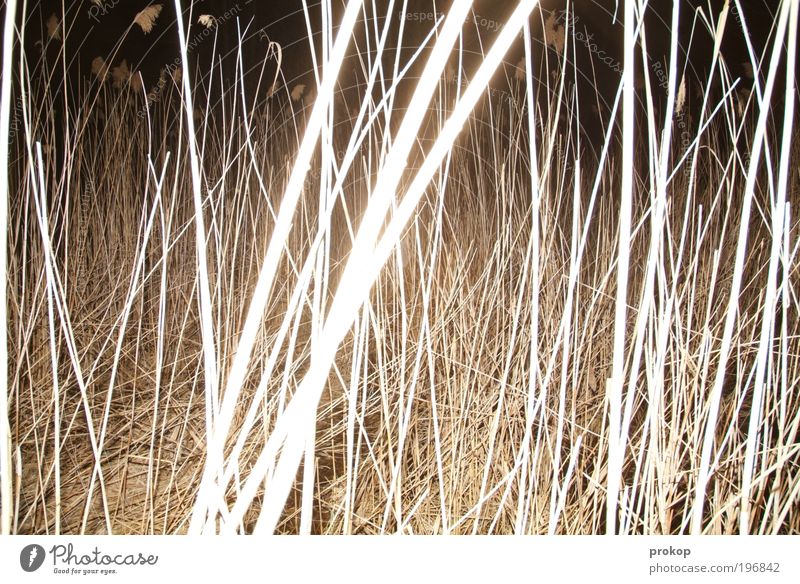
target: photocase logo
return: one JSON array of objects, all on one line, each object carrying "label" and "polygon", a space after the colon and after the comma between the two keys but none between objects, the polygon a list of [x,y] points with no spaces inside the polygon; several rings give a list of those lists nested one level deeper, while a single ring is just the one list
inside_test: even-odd
[{"label": "photocase logo", "polygon": [[20,564],[23,570],[27,572],[33,572],[39,569],[42,565],[45,559],[45,551],[43,547],[37,544],[30,544],[23,548],[20,554]]}]

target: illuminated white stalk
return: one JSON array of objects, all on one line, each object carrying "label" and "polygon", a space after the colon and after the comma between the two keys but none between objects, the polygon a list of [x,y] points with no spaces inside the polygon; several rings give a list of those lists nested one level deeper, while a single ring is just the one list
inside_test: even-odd
[{"label": "illuminated white stalk", "polygon": [[774,335],[778,266],[781,261],[781,250],[784,238],[783,231],[786,217],[790,157],[791,153],[795,103],[795,85],[794,80],[796,56],[798,1],[794,0],[791,4],[791,8],[786,69],[785,107],[777,200],[772,210],[772,223],[771,227],[772,245],[769,262],[766,286],[763,302],[761,333],[756,361],[756,368],[746,444],[742,485],[740,520],[740,533],[744,535],[750,533],[750,499],[759,431],[761,424],[762,403],[764,392],[765,376]]},{"label": "illuminated white stalk", "polygon": [[2,84],[0,88],[0,170],[0,231],[3,235],[0,245],[0,379],[3,386],[0,392],[0,534],[10,536],[13,510],[12,491],[12,452],[11,435],[8,414],[8,393],[10,389],[8,382],[7,326],[7,246],[9,195],[9,163],[9,129],[10,125],[12,64],[14,41],[14,24],[16,13],[16,0],[6,0],[5,5],[5,22],[3,40]]},{"label": "illuminated white stalk", "polygon": [[612,369],[611,377],[607,381],[607,396],[609,408],[608,463],[607,481],[606,530],[608,534],[616,534],[617,510],[618,498],[624,454],[624,448],[621,434],[621,410],[623,395],[623,385],[627,320],[627,298],[630,258],[631,220],[633,188],[633,153],[635,132],[634,115],[634,71],[635,67],[634,52],[636,41],[634,11],[634,0],[626,0],[624,7],[624,51],[622,127],[623,137],[622,166],[622,179],[620,197],[616,296]]},{"label": "illuminated white stalk", "polygon": [[307,173],[333,93],[334,86],[362,4],[362,0],[351,0],[348,4],[331,55],[331,60],[326,65],[323,82],[308,122],[292,173],[289,179],[270,240],[249,305],[235,355],[226,382],[225,392],[208,451],[203,475],[190,526],[189,533],[198,533],[205,525],[209,512],[214,513],[215,508],[211,503],[211,499],[222,496],[215,490],[215,479],[222,466],[222,448],[228,434],[233,414],[241,392],[262,318],[291,228],[295,210],[301,194]]},{"label": "illuminated white stalk", "polygon": [[708,416],[706,421],[692,512],[691,533],[695,535],[702,534],[706,492],[712,471],[711,457],[716,439],[717,420],[727,365],[731,350],[734,330],[737,318],[739,295],[741,290],[750,221],[751,210],[762,151],[765,145],[767,124],[770,110],[768,105],[771,99],[787,27],[791,3],[788,1],[783,3],[776,32],[762,106],[755,131],[751,155],[748,167],[740,220],[730,293],[729,293],[723,332],[719,347],[719,355],[713,387],[708,399]]}]

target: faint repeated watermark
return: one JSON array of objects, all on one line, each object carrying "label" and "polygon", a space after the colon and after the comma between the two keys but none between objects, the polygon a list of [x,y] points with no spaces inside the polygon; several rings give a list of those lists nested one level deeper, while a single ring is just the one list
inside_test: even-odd
[{"label": "faint repeated watermark", "polygon": [[13,114],[11,117],[9,128],[9,141],[12,141],[15,137],[22,124],[22,119],[23,103],[22,96],[18,96],[15,101],[13,110]]},{"label": "faint repeated watermark", "polygon": [[556,25],[562,25],[573,31],[577,42],[582,44],[594,57],[615,72],[621,74],[624,68],[621,62],[607,51],[607,49],[598,43],[595,39],[595,33],[589,31],[584,25],[583,30],[577,30],[577,26],[580,22],[580,17],[565,9],[553,13],[551,17]]},{"label": "faint repeated watermark", "polygon": [[88,17],[97,23],[101,22],[99,17],[103,17],[109,14],[115,7],[121,3],[121,0],[92,0],[92,4],[88,11]]},{"label": "faint repeated watermark", "polygon": [[[170,78],[177,84],[181,81],[182,71],[181,66],[183,58],[179,55],[166,65],[162,71],[156,86],[148,92],[145,105],[137,113],[138,117],[142,118],[146,116],[148,108],[158,102]],[[220,16],[212,19],[204,19],[199,22],[204,23],[199,33],[191,38],[187,44],[187,53],[191,53],[213,34],[214,29],[240,13],[242,9],[240,3],[238,2]]]},{"label": "faint repeated watermark", "polygon": [[[492,32],[499,32],[503,26],[502,22],[482,15],[478,13],[473,13],[472,19],[476,27]],[[408,12],[400,14],[401,19],[413,22],[424,22],[429,21],[434,22],[443,15],[432,12]]]}]

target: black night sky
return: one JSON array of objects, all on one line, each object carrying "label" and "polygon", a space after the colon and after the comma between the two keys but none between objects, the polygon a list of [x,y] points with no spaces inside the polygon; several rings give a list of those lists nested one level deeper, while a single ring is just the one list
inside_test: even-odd
[{"label": "black night sky", "polygon": [[[188,28],[188,61],[197,99],[214,107],[233,96],[231,90],[242,77],[249,108],[266,102],[275,90],[286,99],[300,85],[309,93],[316,83],[308,30],[310,26],[318,60],[322,49],[323,5],[333,6],[331,25],[334,33],[345,3],[293,0],[282,2],[258,0],[196,0],[180,2],[184,26]],[[129,72],[131,84],[141,79],[150,104],[158,100],[168,72],[181,67],[175,2],[164,0],[84,0],[69,3],[51,0],[28,4],[23,27],[26,67],[32,78],[48,78],[53,104],[63,104],[63,88],[76,104],[99,82],[91,68],[101,59],[110,78],[117,67]],[[604,134],[621,77],[624,31],[616,0],[595,0],[568,4],[565,0],[544,0],[532,14],[531,23],[536,99],[540,107],[549,108],[557,85],[544,83],[558,65],[560,52],[546,30],[572,28],[568,83],[575,83],[575,93],[583,103],[579,130],[592,142]],[[685,71],[689,112],[700,106],[708,78],[713,79],[708,94],[715,102],[722,97],[721,75],[710,73],[713,37],[709,27],[716,26],[724,0],[682,0],[679,34],[679,67]],[[757,61],[769,61],[762,53],[769,43],[777,5],[775,0],[741,0],[742,12],[732,3],[720,54],[732,82],[737,80],[743,96],[750,93],[754,79],[743,31],[745,26]],[[440,16],[449,3],[438,0],[396,0],[383,64],[393,64],[396,47],[401,51],[400,63],[406,64],[432,30],[434,15]],[[376,25],[382,26],[390,5],[389,1],[365,2],[360,23],[339,77],[336,98],[345,103],[359,103],[363,97],[365,56],[375,51]],[[513,0],[477,0],[463,30],[463,75],[469,78],[516,4]],[[650,78],[657,109],[665,103],[672,2],[650,2],[645,19]],[[520,85],[513,80],[524,51],[521,38],[510,50],[491,87],[502,95],[518,95]],[[411,88],[425,60],[424,50],[399,87]],[[143,10],[155,15],[148,32],[134,21]],[[641,56],[637,50],[637,87],[643,88]],[[773,110],[780,113],[781,87],[775,93]],[[58,105],[52,109],[57,127],[64,110]],[[272,47],[280,45],[280,70]],[[398,29],[402,18],[404,31],[401,41]],[[244,73],[240,76],[239,52]],[[766,74],[759,72],[763,86]],[[404,107],[402,98],[395,107]]]},{"label": "black night sky", "polygon": [[[160,70],[176,60],[178,53],[175,2],[138,0],[85,0],[63,3],[67,13],[62,15],[62,1],[48,0],[29,4],[24,30],[29,66],[33,68],[43,40],[48,60],[58,58],[60,45],[48,42],[48,22],[53,15],[66,23],[65,43],[69,74],[74,79],[90,77],[91,63],[96,56],[103,56],[111,67],[126,59],[132,71],[140,71],[147,86],[156,81]],[[270,41],[280,44],[283,52],[282,71],[290,87],[297,79],[310,78],[311,62],[302,0],[277,1],[253,0],[196,0],[181,3],[185,25],[191,20],[193,36],[203,35],[203,27],[197,23],[200,15],[210,15],[217,19],[216,35],[206,34],[193,45],[192,57],[195,64],[208,66],[213,53],[227,71],[233,71],[239,34],[243,40],[243,55],[246,69],[259,72]],[[774,0],[743,0],[744,20],[733,6],[723,46],[723,53],[734,75],[747,75],[748,69],[742,65],[747,59],[740,23],[746,21],[755,51],[761,51],[769,34],[777,4]],[[596,42],[613,59],[621,60],[621,24],[614,20],[616,0],[595,0],[574,3],[575,31],[585,35],[587,47]],[[681,50],[690,49],[689,66],[701,80],[706,76],[712,40],[703,21],[710,5],[715,20],[723,3],[719,1],[684,0],[682,8]],[[465,26],[465,47],[474,52],[480,51],[479,40],[485,48],[514,5],[510,0],[479,0],[474,4],[475,24]],[[648,14],[648,48],[654,59],[666,59],[671,2],[651,2]],[[545,46],[541,38],[542,24],[550,13],[565,10],[565,0],[546,0],[532,17],[532,28],[539,50]],[[408,18],[403,45],[409,55],[431,27],[430,21]],[[149,6],[161,6],[162,10],[149,34],[132,24],[137,14]],[[428,14],[446,7],[446,2],[430,0],[410,0],[405,11],[409,14]],[[312,27],[317,34],[321,23],[319,2],[307,2]],[[576,52],[579,68],[589,66],[589,59],[583,59],[580,44]],[[520,42],[516,53],[508,56],[507,62],[516,63],[522,50]],[[376,4],[384,14],[389,2],[384,0]],[[341,10],[342,2],[333,2],[335,12]],[[400,13],[403,1],[395,3],[395,12]]]}]

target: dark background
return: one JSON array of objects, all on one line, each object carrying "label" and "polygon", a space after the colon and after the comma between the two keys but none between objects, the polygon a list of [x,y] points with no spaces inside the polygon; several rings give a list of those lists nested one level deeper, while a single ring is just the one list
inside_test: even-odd
[{"label": "dark background", "polygon": [[[132,71],[140,72],[147,92],[157,86],[161,70],[179,63],[175,3],[170,0],[102,0],[99,7],[89,0],[76,1],[41,0],[30,3],[23,27],[27,68],[35,73],[42,67],[48,68],[52,92],[60,96],[65,87],[75,97],[92,82],[91,61],[101,55],[112,67],[126,60]],[[266,99],[275,74],[275,59],[266,59],[270,40],[282,47],[281,79],[277,89],[287,95],[299,82],[309,87],[315,84],[305,15],[302,0],[196,0],[182,2],[184,25],[191,23],[190,38],[195,41],[189,57],[193,78],[208,88],[210,65],[214,62],[218,78],[224,80],[223,94],[236,78],[237,51],[241,43],[248,98],[254,102]],[[734,78],[740,77],[743,87],[751,84],[741,23],[746,21],[755,52],[760,54],[766,45],[779,4],[778,0],[742,0],[743,16],[733,6],[723,43],[723,57]],[[724,0],[681,0],[681,62],[686,68],[690,96],[698,93],[708,78],[713,40],[700,16],[712,8],[711,18],[716,21]],[[578,1],[573,8],[575,32],[590,40],[609,62],[622,62],[622,7],[615,20],[616,0]],[[578,42],[576,47],[577,93],[598,106],[595,113],[607,115],[619,82],[618,70],[598,60],[597,52]],[[468,76],[515,5],[514,0],[475,0],[473,21],[465,25],[464,44],[466,52],[465,68]],[[396,22],[389,46],[401,49],[403,61],[410,56],[431,28],[433,14],[447,8],[449,1],[409,0],[403,42],[398,41]],[[667,65],[672,1],[651,0],[647,18],[647,39],[651,60],[648,70],[653,73],[656,62]],[[545,58],[556,56],[543,40],[542,24],[552,12],[566,9],[566,0],[544,0],[531,17],[536,65],[536,79],[543,82]],[[357,99],[359,83],[363,81],[357,52],[365,52],[363,28],[358,48],[354,48],[339,81],[342,100]],[[137,13],[145,7],[161,3],[163,9],[149,35],[132,23]],[[519,41],[506,58],[505,73],[499,72],[496,80],[502,91],[508,90],[502,77],[513,79],[513,68],[523,55],[523,45]],[[315,46],[320,50],[320,1],[310,0],[308,5]],[[52,14],[64,22],[64,40],[48,39],[47,22]],[[196,24],[200,14],[210,14],[220,20],[211,32]],[[344,1],[334,0],[334,24],[338,21]],[[388,0],[376,0],[380,18],[385,17]],[[403,1],[396,1],[393,13],[398,22]],[[651,82],[659,84],[654,74]]]}]

